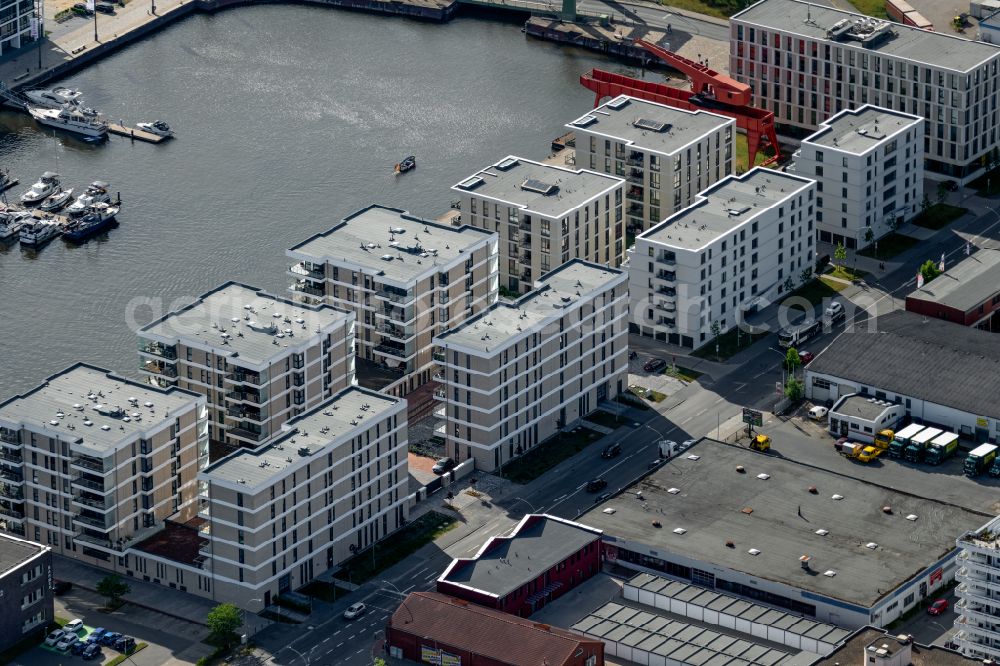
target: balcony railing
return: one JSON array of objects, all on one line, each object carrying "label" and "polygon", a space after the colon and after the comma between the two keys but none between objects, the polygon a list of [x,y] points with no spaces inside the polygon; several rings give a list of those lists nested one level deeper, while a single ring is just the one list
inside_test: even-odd
[{"label": "balcony railing", "polygon": [[0,430],[0,442],[12,444],[20,444],[19,434],[17,431],[5,430]]},{"label": "balcony railing", "polygon": [[446,399],[447,395],[445,389],[437,389],[433,391],[434,398],[441,400]]},{"label": "balcony railing", "polygon": [[289,271],[294,274],[322,280],[325,276],[324,269],[322,266],[317,267],[315,266],[308,267],[302,262],[290,266]]},{"label": "balcony railing", "polygon": [[19,465],[23,463],[23,459],[20,453],[11,453],[1,450],[0,451],[0,460],[8,463],[15,464]]},{"label": "balcony railing", "polygon": [[144,353],[157,356],[167,360],[176,360],[177,358],[176,346],[169,346],[156,343],[146,343],[140,345],[139,350]]},{"label": "balcony railing", "polygon": [[406,303],[412,299],[411,295],[385,290],[379,290],[375,292],[376,297],[395,303]]},{"label": "balcony railing", "polygon": [[78,457],[71,460],[71,465],[90,470],[101,474],[105,474],[103,463],[84,457]]},{"label": "balcony railing", "polygon": [[226,433],[231,436],[255,442],[261,442],[268,436],[262,432],[256,432],[238,427],[236,428],[227,428]]},{"label": "balcony railing", "polygon": [[259,386],[262,382],[261,375],[257,373],[247,372],[234,372],[229,378],[230,381],[234,383],[244,383]]},{"label": "balcony railing", "polygon": [[432,358],[434,361],[443,363],[447,361],[447,357],[445,352],[439,351],[433,351],[432,354]]},{"label": "balcony railing", "polygon": [[433,381],[442,382],[446,381],[446,377],[444,373],[442,372],[438,372],[432,375],[432,379]]},{"label": "balcony railing", "polygon": [[672,258],[665,255],[661,255],[656,258],[656,262],[671,266],[676,265],[676,258]]},{"label": "balcony railing", "polygon": [[112,508],[112,503],[108,500],[101,500],[81,495],[75,495],[72,500],[72,502],[89,507],[103,511]]},{"label": "balcony railing", "polygon": [[16,501],[24,500],[24,494],[22,489],[14,486],[9,486],[6,484],[0,484],[0,498],[7,498]]},{"label": "balcony railing", "polygon": [[76,515],[71,519],[75,522],[89,526],[104,531],[110,530],[112,528],[107,525],[106,520],[82,515]]},{"label": "balcony railing", "polygon": [[264,415],[258,410],[249,410],[235,406],[227,409],[226,414],[232,418],[241,419],[257,422],[264,422],[268,417]]},{"label": "balcony railing", "polygon": [[410,354],[407,353],[406,349],[389,345],[381,344],[375,346],[373,350],[374,352],[400,359],[401,360],[406,360]]},{"label": "balcony railing", "polygon": [[226,397],[228,400],[242,402],[248,402],[258,404],[262,403],[261,394],[254,392],[230,391],[226,393]]},{"label": "balcony railing", "polygon": [[24,513],[11,508],[0,505],[0,515],[10,519],[19,520],[19,521],[24,519]]},{"label": "balcony railing", "polygon": [[82,476],[78,476],[71,479],[71,486],[74,485],[96,491],[101,492],[105,492],[104,484],[95,481]]},{"label": "balcony railing", "polygon": [[325,297],[325,290],[303,283],[295,283],[290,287],[292,291],[306,294],[318,297]]},{"label": "balcony railing", "polygon": [[161,364],[151,361],[140,364],[140,370],[165,377],[176,378],[178,375],[176,367],[169,365]]},{"label": "balcony railing", "polygon": [[0,468],[0,479],[10,482],[19,484],[23,483],[23,474],[9,470],[4,468]]}]

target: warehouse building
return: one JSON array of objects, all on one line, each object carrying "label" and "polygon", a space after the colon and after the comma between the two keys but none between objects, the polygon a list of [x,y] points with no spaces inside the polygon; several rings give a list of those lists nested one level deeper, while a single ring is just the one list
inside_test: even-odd
[{"label": "warehouse building", "polygon": [[933,280],[916,289],[906,297],[906,307],[908,311],[993,332],[1000,332],[1000,259],[1000,248],[983,248],[953,266]]}]

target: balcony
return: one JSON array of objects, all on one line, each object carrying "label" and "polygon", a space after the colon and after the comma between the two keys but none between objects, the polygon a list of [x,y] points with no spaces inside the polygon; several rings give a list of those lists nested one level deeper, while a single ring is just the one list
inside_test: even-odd
[{"label": "balcony", "polygon": [[23,463],[23,459],[20,453],[13,453],[5,451],[0,448],[0,461],[11,464],[16,465],[20,465]]},{"label": "balcony", "polygon": [[5,429],[0,429],[0,443],[18,445],[20,444],[19,431]]},{"label": "balcony", "polygon": [[988,610],[979,605],[964,599],[955,604],[955,608],[956,612],[963,616],[971,617],[983,622],[996,624],[1000,618],[998,615],[991,614]]},{"label": "balcony", "polygon": [[382,310],[376,310],[376,316],[402,323],[406,322],[407,313],[405,309],[387,306]]},{"label": "balcony", "polygon": [[226,434],[233,437],[244,440],[257,443],[264,441],[267,437],[266,433],[260,432],[256,432],[238,427],[226,429]]},{"label": "balcony", "polygon": [[305,282],[297,282],[288,288],[295,293],[299,293],[321,298],[325,297],[325,290]]},{"label": "balcony", "polygon": [[404,361],[408,359],[411,354],[404,348],[386,344],[378,344],[373,349],[374,353],[380,354]]},{"label": "balcony", "polygon": [[325,278],[324,268],[322,265],[318,266],[305,262],[301,262],[290,266],[289,271],[290,273],[297,276],[302,276],[314,279],[321,280]]},{"label": "balcony", "polygon": [[107,492],[106,491],[103,483],[81,475],[71,478],[71,487],[76,487],[101,493]]},{"label": "balcony", "polygon": [[626,165],[633,167],[641,167],[645,164],[641,155],[639,156],[632,156],[628,157],[625,161]]},{"label": "balcony", "polygon": [[22,485],[24,481],[22,473],[0,467],[0,478],[8,484]]},{"label": "balcony", "polygon": [[431,376],[432,381],[441,382],[445,382],[446,378],[445,373],[441,372],[437,372]]},{"label": "balcony", "polygon": [[956,589],[957,596],[979,603],[983,603],[993,605],[1000,603],[1000,589],[996,592],[992,592],[988,589],[986,584],[967,582],[959,585]]},{"label": "balcony", "polygon": [[236,371],[226,378],[226,381],[236,384],[248,384],[256,386],[260,386],[262,383],[262,378],[260,374],[247,371]]},{"label": "balcony", "polygon": [[237,391],[230,391],[225,394],[228,401],[235,402],[259,404],[263,403],[260,392],[249,392]]},{"label": "balcony", "polygon": [[176,367],[153,361],[146,361],[148,362],[141,363],[139,367],[140,371],[166,378],[172,379],[176,379],[178,375]]},{"label": "balcony", "polygon": [[670,328],[672,329],[676,327],[676,320],[669,318],[662,317],[657,320],[656,324],[659,326]]},{"label": "balcony", "polygon": [[655,274],[656,278],[662,280],[670,282],[676,281],[676,272],[660,270]]},{"label": "balcony", "polygon": [[406,292],[401,293],[396,291],[382,289],[375,292],[375,297],[380,299],[389,301],[395,303],[407,303],[414,297]]},{"label": "balcony", "polygon": [[963,616],[955,617],[953,624],[959,631],[963,631],[967,634],[976,634],[999,641],[1000,641],[1000,633],[993,628],[997,626],[999,618],[995,617],[985,623],[987,626],[980,625],[975,622],[968,622],[969,618]]},{"label": "balcony", "polygon": [[374,329],[379,333],[399,339],[405,339],[413,337],[414,333],[408,330],[413,327],[399,326],[389,323],[380,323],[374,325]]},{"label": "balcony", "polygon": [[102,499],[96,497],[80,493],[74,495],[71,502],[81,508],[87,508],[103,512],[107,512],[114,508],[114,502],[106,498]]},{"label": "balcony", "polygon": [[254,410],[242,408],[237,406],[227,408],[226,413],[230,418],[246,420],[256,423],[263,423],[269,418],[259,410]]},{"label": "balcony", "polygon": [[447,400],[447,395],[445,389],[435,389],[433,393],[434,398],[440,400]]},{"label": "balcony", "polygon": [[172,345],[164,345],[160,343],[144,341],[140,341],[139,351],[144,354],[155,356],[167,360],[176,360],[177,356],[176,347]]},{"label": "balcony", "polygon": [[634,203],[629,203],[627,210],[627,214],[638,217],[642,218],[644,215],[644,207],[642,204]]},{"label": "balcony", "polygon": [[642,185],[645,177],[644,173],[635,171],[634,170],[626,175],[626,181],[633,184]]},{"label": "balcony", "polygon": [[643,188],[639,187],[633,186],[626,193],[626,199],[629,201],[633,201],[643,203],[644,199],[644,192]]},{"label": "balcony", "polygon": [[113,528],[108,525],[106,519],[81,514],[73,515],[72,522],[76,524],[83,525],[89,528],[105,532],[109,531]]},{"label": "balcony", "polygon": [[23,512],[13,509],[13,508],[0,505],[0,517],[6,520],[14,520],[19,522],[24,520],[24,516]]},{"label": "balcony", "polygon": [[432,354],[432,359],[437,362],[442,363],[446,363],[447,359],[446,353],[443,351],[433,351]]},{"label": "balcony", "polygon": [[656,257],[656,262],[664,264],[670,266],[675,266],[677,262],[676,261],[676,257],[670,255],[662,254]]},{"label": "balcony", "polygon": [[20,501],[24,499],[24,493],[21,488],[4,484],[0,484],[0,498],[5,498],[14,501]]},{"label": "balcony", "polygon": [[90,457],[78,456],[70,461],[70,466],[101,475],[107,475],[112,469],[105,470],[103,463],[100,461]]}]

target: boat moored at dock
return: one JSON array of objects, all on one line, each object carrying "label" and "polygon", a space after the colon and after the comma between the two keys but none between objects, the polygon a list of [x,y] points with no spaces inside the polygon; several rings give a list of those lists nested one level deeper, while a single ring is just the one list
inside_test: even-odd
[{"label": "boat moored at dock", "polygon": [[160,120],[156,120],[150,123],[142,122],[136,124],[136,128],[145,132],[162,137],[171,137],[174,135],[173,131],[166,122]]},{"label": "boat moored at dock", "polygon": [[29,190],[20,196],[21,203],[27,205],[35,205],[61,190],[61,186],[58,179],[58,174],[50,171],[45,171],[38,181],[33,184]]},{"label": "boat moored at dock", "polygon": [[32,247],[38,247],[50,241],[61,234],[63,230],[63,225],[61,221],[54,217],[37,218],[33,216],[25,220],[20,230],[19,240],[21,245]]},{"label": "boat moored at dock", "polygon": [[110,184],[104,181],[94,181],[73,203],[68,206],[65,211],[68,216],[75,217],[85,214],[92,205],[99,203],[111,203],[111,197],[109,192]]},{"label": "boat moored at dock", "polygon": [[24,224],[24,220],[31,217],[30,213],[23,211],[8,211],[0,213],[0,242],[5,242],[19,239],[20,231]]},{"label": "boat moored at dock", "polygon": [[57,212],[71,202],[72,202],[73,188],[58,192],[51,195],[38,205],[38,209],[44,212]]},{"label": "boat moored at dock", "polygon": [[32,104],[39,107],[47,108],[58,109],[67,104],[77,104],[82,102],[82,93],[78,90],[73,89],[66,87],[60,86],[49,89],[36,89],[23,91],[24,97]]},{"label": "boat moored at dock", "polygon": [[64,238],[70,242],[79,243],[110,228],[115,225],[115,218],[120,209],[117,205],[112,205],[105,203],[94,204],[84,216],[68,223],[63,231]]},{"label": "boat moored at dock", "polygon": [[106,138],[108,131],[108,124],[95,113],[89,110],[83,110],[69,105],[56,109],[37,107],[28,105],[28,112],[41,125],[63,130],[77,134],[91,141],[96,141]]}]

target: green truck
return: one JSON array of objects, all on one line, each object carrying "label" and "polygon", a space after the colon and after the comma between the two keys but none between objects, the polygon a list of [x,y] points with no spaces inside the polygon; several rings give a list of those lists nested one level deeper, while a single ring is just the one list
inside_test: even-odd
[{"label": "green truck", "polygon": [[915,423],[907,426],[895,433],[893,438],[889,445],[887,453],[892,458],[902,458],[904,450],[912,438],[926,427]]},{"label": "green truck", "polygon": [[930,442],[944,432],[940,429],[929,427],[923,430],[912,438],[904,450],[904,456],[905,460],[916,463],[923,462],[925,453]]},{"label": "green truck", "polygon": [[951,432],[946,432],[933,439],[929,444],[925,456],[925,462],[932,465],[937,465],[950,457],[957,451],[959,442],[959,434]]},{"label": "green truck", "polygon": [[997,457],[998,446],[991,444],[982,444],[971,451],[967,457],[964,466],[964,473],[968,476],[975,476],[989,470]]}]

